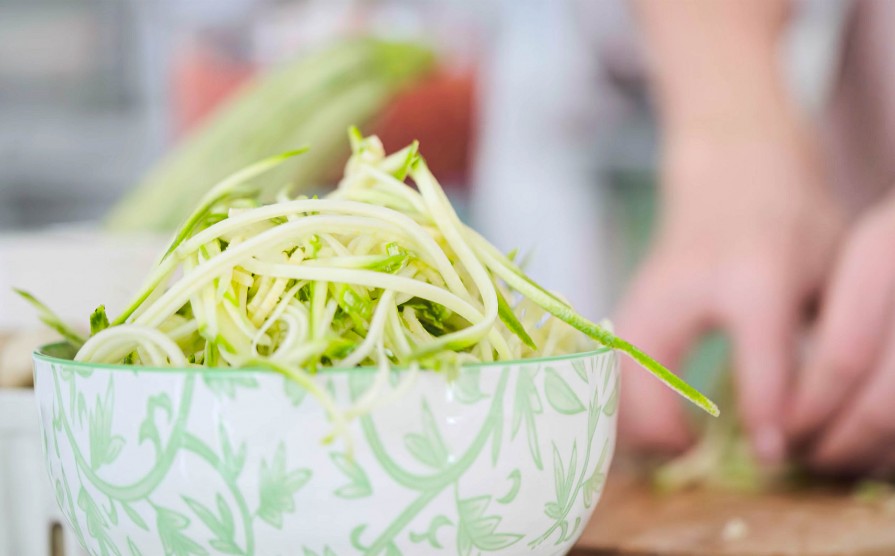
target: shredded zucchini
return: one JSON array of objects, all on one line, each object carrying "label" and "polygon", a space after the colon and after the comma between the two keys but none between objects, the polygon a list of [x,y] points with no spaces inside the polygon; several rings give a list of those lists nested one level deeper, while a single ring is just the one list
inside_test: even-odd
[{"label": "shredded zucchini", "polygon": [[[324,404],[339,435],[350,418],[366,412],[385,395],[389,367],[446,371],[468,362],[502,361],[574,353],[601,345],[623,351],[680,394],[714,416],[718,406],[634,346],[574,311],[566,301],[530,280],[519,267],[460,220],[414,144],[387,156],[379,140],[350,130],[352,153],[339,186],[324,198],[290,198],[281,194],[275,204],[261,204],[246,182],[304,151],[295,151],[257,163],[212,187],[178,233],[133,302],[110,323],[101,308],[91,320],[93,333],[80,347],[75,358],[80,361],[188,367],[192,365],[271,368],[299,382]],[[376,366],[380,370],[374,388],[347,411],[340,411],[325,390],[315,387],[310,375],[327,367]]]}]

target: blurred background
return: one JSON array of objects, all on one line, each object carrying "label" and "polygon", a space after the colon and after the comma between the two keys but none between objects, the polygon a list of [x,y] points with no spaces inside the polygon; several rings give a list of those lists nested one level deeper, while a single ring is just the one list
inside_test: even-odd
[{"label": "blurred background", "polygon": [[[415,138],[468,217],[503,248],[530,251],[533,273],[556,289],[567,293],[591,316],[605,315],[646,234],[657,148],[638,40],[624,2],[438,2],[431,0],[347,1],[234,0],[229,2],[157,0],[1,0],[0,7],[0,225],[2,231],[35,230],[65,224],[102,221],[161,158],[257,77],[349,36],[363,35],[416,43],[433,51],[437,60],[386,95],[356,123],[381,135],[388,148],[398,148]],[[784,52],[794,87],[807,105],[819,105],[827,91],[845,4],[837,0],[807,2]],[[314,152],[308,158],[330,156],[331,172],[315,172],[297,185],[306,189],[324,186],[338,175],[339,157]],[[530,219],[548,213],[557,229],[533,228]],[[569,263],[581,267],[567,273]]]},{"label": "blurred background", "polygon": [[[625,1],[250,0],[0,0],[0,289],[0,335],[10,336],[37,325],[31,311],[8,291],[24,284],[67,317],[81,318],[102,301],[115,308],[149,266],[161,239],[217,172],[299,145],[313,147],[287,178],[306,193],[324,190],[337,179],[347,152],[347,124],[380,135],[389,151],[419,138],[422,151],[465,218],[503,249],[520,248],[534,277],[566,295],[593,319],[607,315],[648,241],[653,218],[657,138],[638,38]],[[829,94],[846,18],[847,1],[801,1],[781,54],[794,91],[807,111],[819,111]],[[3,512],[24,493],[11,476],[24,466],[0,440],[0,554],[32,554],[21,544],[4,546],[4,539],[37,546],[47,535],[16,526]],[[26,446],[32,400],[22,396],[0,400],[0,435]],[[28,349],[17,354],[7,349],[0,363],[0,385],[27,382]],[[32,347],[40,332],[6,341]],[[379,39],[377,48],[351,41],[360,36]],[[25,368],[16,379],[3,369]],[[39,448],[30,461],[41,467]]]}]

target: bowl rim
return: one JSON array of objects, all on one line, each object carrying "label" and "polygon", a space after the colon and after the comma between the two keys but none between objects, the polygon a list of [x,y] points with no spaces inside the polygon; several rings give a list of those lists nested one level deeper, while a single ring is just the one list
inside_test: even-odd
[{"label": "bowl rim", "polygon": [[[276,370],[260,367],[206,367],[202,366],[190,367],[165,367],[83,362],[49,355],[43,352],[54,347],[66,345],[68,342],[55,342],[38,347],[32,353],[32,360],[51,364],[84,369],[129,372],[192,373],[217,373],[248,374],[262,373],[279,374]],[[538,364],[583,359],[615,351],[607,346],[600,346],[592,350],[568,354],[545,356],[536,358],[508,360],[502,361],[470,363],[461,365],[460,369],[503,368],[510,366],[526,364]],[[317,374],[342,374],[352,372],[377,372],[377,367],[367,366],[365,367],[326,367],[319,370]],[[406,367],[393,366],[390,370],[395,371],[406,370]]]}]

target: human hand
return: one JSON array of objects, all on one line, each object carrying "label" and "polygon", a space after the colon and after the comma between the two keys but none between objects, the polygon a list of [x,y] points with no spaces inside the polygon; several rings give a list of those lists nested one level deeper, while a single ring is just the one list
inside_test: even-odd
[{"label": "human hand", "polygon": [[[663,167],[663,210],[657,239],[621,306],[617,321],[620,335],[630,339],[671,369],[677,369],[700,336],[711,329],[725,329],[733,341],[740,414],[758,456],[773,463],[784,455],[783,410],[804,309],[821,286],[831,264],[841,227],[840,217],[825,188],[820,167],[807,140],[785,122],[763,122],[744,131],[670,141]],[[629,447],[655,451],[680,451],[692,440],[682,410],[674,395],[651,377],[625,367],[619,440]]]},{"label": "human hand", "polygon": [[891,472],[895,466],[895,299],[895,193],[888,201],[872,210],[858,222],[847,238],[822,303],[817,333],[807,365],[799,375],[793,403],[787,419],[787,428],[793,443],[802,446],[807,463],[821,471],[855,473]]}]

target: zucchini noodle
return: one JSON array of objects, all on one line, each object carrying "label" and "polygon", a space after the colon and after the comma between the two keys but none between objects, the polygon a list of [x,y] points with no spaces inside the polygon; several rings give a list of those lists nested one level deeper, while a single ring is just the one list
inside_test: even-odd
[{"label": "zucchini noodle", "polygon": [[[78,361],[160,366],[261,367],[274,370],[301,384],[322,403],[333,423],[332,437],[346,435],[347,422],[406,392],[419,372],[453,370],[465,363],[503,361],[580,352],[602,345],[623,351],[679,393],[715,416],[719,411],[711,401],[635,347],[575,312],[562,297],[547,291],[528,278],[514,262],[461,222],[414,144],[388,156],[378,139],[350,130],[352,153],[336,190],[323,198],[291,198],[282,190],[272,204],[262,204],[249,186],[252,179],[303,151],[296,151],[264,160],[229,177],[210,190],[180,230],[128,308],[110,323],[101,307],[90,321],[99,323],[85,342],[72,332],[65,337],[78,347]],[[311,375],[333,368],[375,367],[372,386],[348,408],[339,408],[326,390],[316,385]],[[388,374],[393,367],[408,369],[395,389],[389,386]],[[53,317],[35,300],[46,321]]]}]

